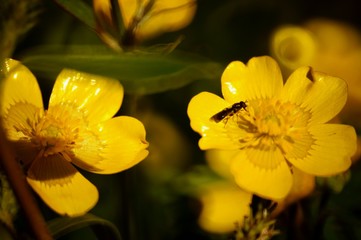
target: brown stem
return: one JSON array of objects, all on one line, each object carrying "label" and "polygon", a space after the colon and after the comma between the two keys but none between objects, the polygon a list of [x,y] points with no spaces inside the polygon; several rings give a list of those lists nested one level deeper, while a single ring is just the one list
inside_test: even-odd
[{"label": "brown stem", "polygon": [[3,130],[0,126],[0,152],[2,156],[0,158],[1,163],[8,178],[9,182],[12,187],[17,199],[25,214],[29,224],[33,232],[34,236],[37,240],[48,240],[52,239],[49,230],[48,230],[44,219],[39,209],[27,183],[24,175],[20,166],[16,160],[14,152],[10,145],[7,141]]}]

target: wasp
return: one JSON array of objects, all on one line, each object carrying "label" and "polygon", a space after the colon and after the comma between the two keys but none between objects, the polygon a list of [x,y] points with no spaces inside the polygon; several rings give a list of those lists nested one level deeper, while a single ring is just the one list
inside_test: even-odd
[{"label": "wasp", "polygon": [[239,101],[241,102],[235,103],[230,107],[226,108],[212,116],[210,119],[211,120],[217,123],[223,120],[224,119],[228,118],[232,116],[242,109],[247,110],[247,104],[243,101]]}]

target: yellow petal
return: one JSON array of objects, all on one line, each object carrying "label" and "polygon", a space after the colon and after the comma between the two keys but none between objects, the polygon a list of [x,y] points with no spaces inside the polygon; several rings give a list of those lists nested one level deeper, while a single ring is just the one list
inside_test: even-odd
[{"label": "yellow petal", "polygon": [[236,61],[230,63],[225,70],[222,76],[222,92],[225,100],[232,103],[249,100],[271,98],[277,95],[281,91],[283,83],[280,70],[276,62],[270,57],[265,56],[263,57],[255,57],[249,60],[246,66],[242,62]]},{"label": "yellow petal", "polygon": [[324,123],[330,120],[338,114],[344,106],[346,102],[347,98],[347,85],[345,81],[339,78],[330,76],[319,72],[314,72],[313,77],[316,82],[313,87],[309,92],[302,106],[306,108],[311,110],[312,114],[311,120],[310,120],[313,124],[318,123]]},{"label": "yellow petal", "polygon": [[96,32],[103,42],[113,49],[117,51],[122,50],[119,44],[120,35],[119,31],[120,27],[116,26],[117,22],[116,23],[117,19],[113,19],[113,15],[114,10],[112,9],[111,0],[93,0],[93,4],[94,14],[96,22]]},{"label": "yellow petal", "polygon": [[0,104],[0,108],[1,110],[0,115],[2,116],[6,115],[9,109],[12,106],[18,103],[22,103],[30,105],[43,110],[43,105],[41,92],[36,79],[29,69],[16,60],[10,59],[6,59],[2,62],[0,72],[4,75],[5,79],[1,82],[0,97],[1,95]]},{"label": "yellow petal", "polygon": [[109,120],[96,125],[93,130],[85,135],[79,135],[83,140],[77,143],[73,150],[76,158],[74,164],[88,171],[89,171],[101,174],[107,174],[116,173],[128,169],[141,161],[148,155],[148,151],[145,149],[148,147],[148,143],[145,138],[146,133],[143,124],[135,118],[125,116],[121,116]]},{"label": "yellow petal", "polygon": [[294,103],[298,105],[302,104],[308,92],[312,87],[314,83],[307,77],[311,72],[311,68],[309,67],[301,67],[294,71],[287,80],[282,90],[281,94],[281,98],[283,102],[289,102]]},{"label": "yellow petal", "polygon": [[93,0],[93,6],[96,19],[98,24],[102,27],[109,27],[113,25],[114,23],[112,16],[112,12],[111,1],[109,0]]},{"label": "yellow petal", "polygon": [[124,24],[126,28],[129,28],[130,25],[133,20],[134,16],[135,18],[138,12],[140,13],[138,14],[142,13],[141,10],[143,6],[144,8],[145,2],[149,2],[150,1],[142,0],[137,1],[129,0],[118,0],[118,2],[121,12]]},{"label": "yellow petal", "polygon": [[141,40],[150,38],[165,32],[169,32],[178,30],[188,25],[192,21],[196,8],[196,0],[155,0],[151,8],[148,5],[153,1],[145,0],[138,1],[130,0],[118,0],[125,25],[128,29],[135,21],[139,21],[138,27],[135,30],[136,38]]},{"label": "yellow petal", "polygon": [[32,162],[38,153],[37,146],[33,143],[33,139],[30,138],[34,131],[34,127],[38,122],[39,118],[43,113],[43,109],[35,106],[29,103],[20,102],[13,105],[8,109],[8,113],[3,117],[3,127],[6,133],[7,138],[10,140],[16,150],[18,160],[26,167]]},{"label": "yellow petal", "polygon": [[309,128],[309,131],[313,138],[314,142],[306,157],[300,158],[289,157],[286,155],[287,160],[291,162],[295,166],[304,172],[318,176],[326,176],[338,174],[348,169],[351,164],[351,157],[356,151],[356,144],[357,140],[354,128],[350,126],[338,124],[322,124],[318,125],[314,125]]},{"label": "yellow petal", "polygon": [[85,214],[88,211],[95,205],[98,199],[98,192],[95,186],[93,185],[86,179],[68,162],[59,155],[52,155],[46,158],[42,158],[34,161],[28,172],[27,180],[34,190],[50,208],[59,214],[73,217]]},{"label": "yellow petal", "polygon": [[230,171],[230,164],[233,159],[239,151],[238,149],[236,150],[225,150],[214,149],[210,150],[205,151],[205,157],[207,162],[211,169],[221,176],[226,178],[229,179],[233,179],[233,177]]},{"label": "yellow petal", "polygon": [[68,69],[65,69],[58,75],[50,98],[49,109],[58,105],[67,107],[68,106],[74,109],[85,116],[89,123],[97,123],[109,119],[116,114],[120,107],[122,102],[124,93],[122,85],[118,81],[101,76],[80,72]]},{"label": "yellow petal", "polygon": [[[290,137],[289,141],[284,141],[286,147],[283,148],[285,153],[286,158],[295,158],[299,159],[300,158],[304,158],[308,155],[310,150],[312,149],[314,142],[314,138],[311,133],[306,129],[308,128],[299,128],[298,130],[294,130],[290,135],[289,137]],[[288,143],[290,145],[287,147]]]},{"label": "yellow petal", "polygon": [[290,169],[280,151],[277,148],[273,150],[249,149],[240,152],[234,159],[231,164],[231,170],[238,185],[242,188],[248,191],[265,198],[276,200],[284,198],[289,193],[293,183]]},{"label": "yellow petal", "polygon": [[239,146],[228,136],[227,131],[225,127],[225,123],[221,121],[217,123],[210,120],[211,117],[226,108],[232,105],[216,95],[211,93],[206,92],[202,92],[192,98],[188,106],[187,112],[191,122],[190,123],[193,130],[199,133],[202,137],[199,142],[200,149],[222,148],[220,149],[234,149]]},{"label": "yellow petal", "polygon": [[19,102],[12,105],[7,109],[7,114],[3,118],[3,124],[5,131],[6,129],[7,137],[12,141],[23,140],[28,139],[32,132],[39,118],[43,113],[43,109],[39,108],[32,104],[23,102]]},{"label": "yellow petal", "polygon": [[250,205],[252,197],[252,194],[241,189],[233,184],[226,182],[217,182],[207,186],[202,189],[201,196],[201,201],[203,207],[198,221],[200,226],[207,231],[217,233],[229,233],[235,229],[235,224],[238,223],[242,225],[244,218],[250,214]]},{"label": "yellow petal", "polygon": [[345,81],[336,77],[332,77],[322,73],[312,71],[309,67],[304,67],[296,70],[288,79],[282,91],[281,97],[285,102],[289,101],[298,104],[306,110],[311,112],[311,117],[310,122],[315,123],[324,123],[330,120],[338,114],[346,103],[347,95],[347,86]]}]

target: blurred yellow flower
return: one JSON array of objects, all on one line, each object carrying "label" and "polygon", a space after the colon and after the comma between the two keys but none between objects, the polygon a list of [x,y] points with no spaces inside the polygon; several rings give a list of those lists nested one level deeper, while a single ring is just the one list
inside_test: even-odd
[{"label": "blurred yellow flower", "polygon": [[301,27],[291,25],[287,25],[276,29],[271,39],[271,53],[280,63],[281,67],[284,67],[288,75],[292,71],[302,66],[306,66],[310,64],[314,57],[317,46],[315,38],[311,32]]},{"label": "blurred yellow flower", "polygon": [[[303,67],[295,70],[284,85],[278,64],[271,58],[266,56],[253,58],[246,65],[238,61],[231,62],[222,75],[221,83],[224,99],[212,93],[203,92],[193,97],[188,106],[188,112],[192,129],[201,134],[199,145],[202,150],[211,149],[238,150],[237,154],[232,158],[231,169],[236,181],[241,188],[263,197],[275,200],[285,198],[292,188],[293,182],[292,172],[295,167],[308,174],[319,176],[327,176],[339,173],[348,169],[351,164],[351,157],[356,149],[356,134],[354,128],[346,125],[325,123],[340,112],[346,101],[347,95],[347,86],[343,80],[318,72],[314,72],[310,67]],[[224,115],[222,121],[213,121],[215,114],[222,112],[216,116]]]},{"label": "blurred yellow flower", "polygon": [[348,99],[341,116],[343,121],[350,123],[355,126],[361,126],[360,121],[361,117],[361,93],[361,33],[351,26],[345,23],[326,19],[313,19],[299,26],[282,26],[275,30],[271,38],[270,50],[272,54],[281,64],[282,69],[285,75],[287,75],[298,67],[306,65],[311,66],[314,70],[324,72],[344,79],[348,85]]},{"label": "blurred yellow flower", "polygon": [[311,195],[315,188],[316,184],[315,178],[314,176],[301,171],[297,168],[293,168],[293,184],[291,189],[287,196],[283,199],[277,201],[277,205],[276,209],[272,212],[272,216],[276,216],[292,204],[310,195]]},{"label": "blurred yellow flower", "polygon": [[50,98],[48,110],[44,110],[40,89],[34,75],[20,62],[7,58],[2,65],[1,71],[5,78],[1,86],[1,99],[0,114],[8,139],[14,144],[19,162],[23,164],[28,182],[35,191],[53,210],[62,215],[75,216],[82,215],[93,207],[98,199],[98,192],[95,186],[82,176],[72,164],[85,170],[96,173],[105,174],[117,173],[133,166],[145,158],[148,154],[147,148],[148,144],[145,138],[145,130],[142,123],[135,118],[124,116],[112,118],[119,109],[123,98],[123,88],[119,82],[112,79],[80,72],[73,70],[65,69],[58,75]]},{"label": "blurred yellow flower", "polygon": [[[196,8],[196,0],[118,0],[118,4],[120,8],[121,15],[125,26],[125,32],[123,37],[123,41],[142,41],[156,36],[165,32],[169,32],[176,31],[188,25],[192,21]],[[95,11],[98,24],[102,29],[112,28],[117,24],[116,19],[113,19],[111,0],[93,0],[94,11]],[[105,38],[109,38],[108,34]]]},{"label": "blurred yellow flower", "polygon": [[251,209],[250,206],[252,199],[252,194],[245,191],[235,184],[229,168],[229,161],[236,151],[209,150],[205,152],[207,162],[210,168],[222,178],[201,186],[198,192],[199,198],[202,205],[202,209],[198,221],[200,227],[206,231],[216,233],[229,233],[235,230],[237,225],[242,226],[244,218],[250,216]]},{"label": "blurred yellow flower", "polygon": [[[361,50],[361,34],[355,29],[345,23],[324,19],[313,19],[299,26],[293,25],[287,25],[281,26],[274,31],[270,41],[270,50],[273,55],[281,64],[287,70],[292,71],[299,67],[306,65],[310,65],[318,71],[326,71],[334,75],[340,75],[340,77],[348,79],[356,69],[354,66],[348,68],[343,62],[354,58],[354,54],[361,55],[357,51]],[[347,77],[343,76],[345,73]]]},{"label": "blurred yellow flower", "polygon": [[231,182],[223,181],[218,181],[203,187],[199,193],[202,205],[202,210],[198,220],[198,222],[201,228],[209,232],[218,233],[228,233],[235,230],[237,223],[241,226],[245,217],[250,215],[250,205],[252,198],[252,194],[241,189],[236,185]]}]

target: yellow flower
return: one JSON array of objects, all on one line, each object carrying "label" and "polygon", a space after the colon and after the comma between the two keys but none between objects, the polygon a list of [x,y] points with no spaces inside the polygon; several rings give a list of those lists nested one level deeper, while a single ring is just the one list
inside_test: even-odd
[{"label": "yellow flower", "polygon": [[290,71],[302,66],[309,66],[314,57],[316,52],[317,46],[318,46],[314,36],[311,32],[304,28],[290,25],[286,25],[279,28],[275,31],[271,39],[271,43],[270,47],[271,53],[280,63],[280,64],[284,69],[282,70],[290,74]]},{"label": "yellow flower", "polygon": [[222,181],[217,181],[202,188],[200,192],[200,197],[202,205],[202,210],[198,220],[198,222],[201,228],[209,232],[220,233],[228,233],[234,230],[237,222],[241,227],[245,216],[250,216],[250,205],[252,198],[252,194],[241,189],[232,182]]},{"label": "yellow flower", "polygon": [[[185,27],[192,21],[196,8],[196,0],[118,0],[119,7],[126,30],[125,37],[130,39],[123,39],[123,41],[140,41],[154,37],[162,33],[175,31]],[[98,23],[102,28],[107,29],[104,25],[108,26],[108,28],[113,28],[117,24],[115,19],[113,19],[111,1],[107,0],[92,0]],[[106,39],[112,38],[108,35],[105,35]]]},{"label": "yellow flower", "polygon": [[251,209],[250,206],[252,199],[252,194],[242,189],[238,186],[235,183],[229,169],[229,160],[235,153],[235,151],[209,150],[205,152],[206,154],[206,159],[209,166],[213,171],[222,177],[220,180],[216,180],[201,186],[198,192],[199,198],[202,205],[202,209],[198,221],[199,226],[206,231],[216,233],[228,233],[235,230],[237,224],[242,227],[244,218],[250,216]]},{"label": "yellow flower", "polygon": [[[236,181],[240,187],[263,197],[276,200],[284,198],[291,190],[293,183],[292,171],[294,167],[308,174],[319,176],[327,176],[339,173],[348,169],[351,163],[350,159],[356,149],[356,134],[354,128],[346,125],[326,123],[340,111],[346,102],[347,94],[347,86],[343,80],[318,72],[314,72],[310,67],[303,67],[295,70],[284,85],[278,64],[271,58],[266,56],[251,59],[246,65],[238,61],[231,62],[223,73],[221,82],[224,99],[212,93],[203,92],[193,97],[188,106],[188,114],[191,121],[191,127],[202,135],[199,145],[202,150],[211,149],[238,150],[237,154],[232,158],[231,169]],[[228,115],[220,122],[213,121],[211,117],[227,108],[233,109],[233,116]],[[233,104],[242,102],[246,104],[246,108],[232,108]]]},{"label": "yellow flower", "polygon": [[145,158],[148,154],[147,148],[148,144],[145,139],[145,130],[141,122],[134,118],[126,116],[111,118],[119,110],[123,97],[123,89],[119,82],[112,79],[80,72],[73,70],[65,69],[58,75],[50,98],[48,110],[44,110],[41,93],[35,77],[27,68],[17,61],[10,59],[5,59],[1,71],[5,78],[1,86],[1,103],[0,114],[3,126],[10,141],[14,144],[19,162],[23,164],[28,182],[34,190],[53,210],[62,215],[75,216],[84,214],[94,206],[98,199],[98,192],[95,186],[82,176],[73,165],[94,173],[105,174],[117,173],[133,166]]}]

